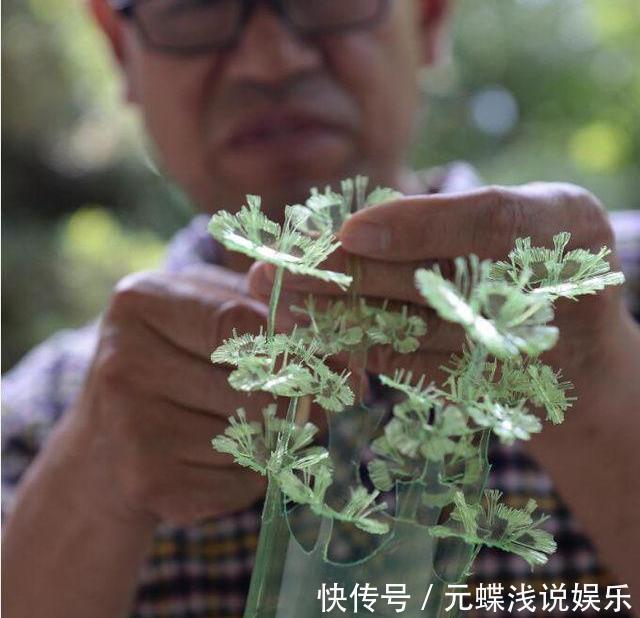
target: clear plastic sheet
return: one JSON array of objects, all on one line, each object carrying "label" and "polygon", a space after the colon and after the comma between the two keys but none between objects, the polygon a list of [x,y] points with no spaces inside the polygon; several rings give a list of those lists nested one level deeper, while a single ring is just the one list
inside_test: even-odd
[{"label": "clear plastic sheet", "polygon": [[[389,510],[382,516],[390,522],[390,531],[384,535],[370,534],[350,524],[314,514],[307,505],[295,505],[290,508],[276,484],[270,483],[264,508],[262,526],[250,592],[245,611],[245,618],[311,618],[324,615],[318,593],[322,588],[337,585],[348,596],[355,587],[367,584],[382,594],[388,584],[404,584],[409,597],[403,616],[444,616],[444,593],[448,584],[464,582],[478,549],[457,538],[434,538],[429,533],[429,527],[437,524],[450,511],[451,489],[443,480],[451,472],[434,463],[428,465],[422,478],[406,483],[398,482],[394,493],[385,496]],[[334,482],[327,495],[327,502],[338,507],[346,501],[354,484],[365,482],[362,464],[380,421],[380,411],[356,407],[329,416],[329,452],[334,465]],[[485,446],[479,456],[462,464],[457,473],[473,468],[472,480],[463,489],[469,502],[479,500],[485,485],[488,469]],[[375,616],[397,616],[396,608],[378,602],[375,607]],[[423,609],[424,598],[430,588],[429,599]],[[456,616],[449,610],[446,616]]]}]

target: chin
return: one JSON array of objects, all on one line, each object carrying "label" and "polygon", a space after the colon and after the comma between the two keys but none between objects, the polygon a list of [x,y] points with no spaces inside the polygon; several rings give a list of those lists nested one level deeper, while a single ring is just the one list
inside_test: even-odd
[{"label": "chin", "polygon": [[322,190],[328,185],[339,191],[341,180],[354,174],[350,166],[341,166],[337,168],[318,168],[289,166],[274,169],[269,167],[266,173],[260,173],[236,175],[224,183],[230,188],[229,195],[237,196],[240,204],[244,203],[246,194],[253,194],[261,196],[264,210],[267,215],[274,220],[281,221],[284,215],[284,207],[289,204],[301,203],[306,200],[312,187],[316,187]]},{"label": "chin", "polygon": [[218,152],[216,156],[212,154],[210,161],[225,185],[237,194],[251,193],[261,195],[266,203],[283,205],[303,201],[307,198],[310,188],[316,186],[320,188],[330,185],[339,188],[340,180],[353,174],[357,167],[352,162],[361,158],[356,156],[353,142],[331,135],[322,139],[317,139],[287,148],[290,144],[248,147]]}]

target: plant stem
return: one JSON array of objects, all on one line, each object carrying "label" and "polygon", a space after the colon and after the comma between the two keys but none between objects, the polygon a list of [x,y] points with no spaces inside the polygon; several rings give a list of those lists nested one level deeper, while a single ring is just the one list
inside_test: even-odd
[{"label": "plant stem", "polygon": [[267,337],[268,339],[272,338],[275,332],[275,318],[281,291],[284,271],[284,267],[278,266],[276,270],[269,303],[269,312],[267,326]]},{"label": "plant stem", "polygon": [[297,410],[299,398],[298,397],[294,397],[289,400],[289,403],[286,418],[287,423],[292,425],[287,425],[283,432],[278,435],[278,440],[275,452],[275,457],[279,468],[282,466],[282,461],[284,456],[287,451],[291,434],[291,429],[296,420]]},{"label": "plant stem", "polygon": [[[280,297],[284,272],[284,267],[278,266],[275,273],[274,280],[269,303],[269,311],[267,325],[267,339],[271,339],[275,333],[276,313]],[[275,452],[276,461],[278,462],[278,466],[282,466],[282,459],[287,450],[291,432],[290,427],[278,435],[278,440]],[[298,397],[294,397],[289,400],[286,421],[290,423],[295,423],[298,404]]]},{"label": "plant stem", "polygon": [[270,476],[262,517],[262,523],[256,555],[256,564],[255,568],[261,575],[252,577],[244,615],[247,618],[267,617],[276,615],[285,562],[289,544],[289,529],[287,525],[283,496],[276,480]]},{"label": "plant stem", "polygon": [[420,500],[425,490],[425,485],[423,481],[426,474],[429,462],[427,461],[421,475],[408,483],[406,491],[399,497],[396,517],[398,520],[415,522],[418,509],[420,504]]},{"label": "plant stem", "polygon": [[[366,343],[367,334],[363,332],[363,342],[349,353],[348,367],[350,372],[354,375],[359,376],[359,381],[356,389],[356,405],[363,405],[365,391],[366,369],[367,355],[368,351]],[[356,256],[349,255],[348,272],[354,278],[351,286],[349,302],[352,314],[356,317],[357,323],[362,324],[361,306],[359,294],[359,284],[361,276],[360,259]]]}]

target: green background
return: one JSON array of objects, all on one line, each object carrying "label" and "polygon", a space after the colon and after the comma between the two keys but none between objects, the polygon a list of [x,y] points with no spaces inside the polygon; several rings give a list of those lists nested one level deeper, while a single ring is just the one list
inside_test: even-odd
[{"label": "green background", "polygon": [[[81,0],[4,0],[2,4],[3,220],[2,233],[3,371],[13,365],[30,347],[58,329],[80,325],[98,314],[116,280],[129,271],[159,266],[167,238],[193,214],[185,197],[156,173],[146,155],[145,142],[134,111],[122,106],[120,86],[104,41],[94,27]],[[429,97],[424,134],[417,138],[413,161],[421,168],[461,158],[475,165],[486,182],[508,184],[539,180],[573,181],[592,190],[611,209],[640,208],[640,3],[636,0],[457,0],[450,59],[421,77]]]}]

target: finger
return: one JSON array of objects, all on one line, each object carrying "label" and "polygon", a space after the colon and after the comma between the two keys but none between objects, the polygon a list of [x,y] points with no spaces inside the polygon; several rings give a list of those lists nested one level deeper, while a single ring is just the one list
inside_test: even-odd
[{"label": "finger", "polygon": [[[150,508],[159,513],[163,519],[176,526],[184,527],[208,519],[227,515],[232,512],[245,509],[264,495],[267,483],[265,477],[231,463],[227,466],[203,466],[193,463],[185,462],[166,475],[159,477],[146,491]],[[230,463],[232,457],[227,456]]]},{"label": "finger", "polygon": [[267,310],[264,304],[248,297],[243,297],[225,287],[214,285],[212,281],[194,283],[193,277],[180,277],[157,273],[139,273],[125,278],[117,287],[110,304],[106,321],[122,324],[133,322],[142,323],[175,345],[203,358],[208,358],[214,348],[236,328],[240,332],[256,332],[266,324]]},{"label": "finger", "polygon": [[235,413],[238,408],[245,408],[250,420],[261,420],[261,410],[276,401],[275,397],[265,392],[254,392],[250,393],[234,390],[227,381],[232,370],[185,355],[184,358],[173,357],[164,363],[159,363],[152,373],[148,372],[143,389],[148,389],[161,395],[167,400],[182,407],[225,418]]},{"label": "finger", "polygon": [[[285,274],[282,284],[283,289],[281,306],[301,305],[308,294],[335,298],[350,298],[354,294],[371,298],[427,306],[426,302],[415,285],[415,272],[421,268],[431,268],[437,265],[443,277],[451,279],[455,271],[453,260],[444,258],[404,262],[382,261],[359,256],[354,263],[354,282],[350,290],[344,291],[323,281],[308,276]],[[249,278],[249,288],[254,298],[267,303],[273,284],[274,272],[270,265],[262,263],[256,265]],[[334,265],[346,260],[350,257],[339,251],[332,258]]]},{"label": "finger", "polygon": [[250,412],[256,408],[255,418],[259,418],[259,411],[275,399],[266,393],[245,393],[232,389],[228,383],[229,369],[190,353],[174,345],[141,323],[132,326],[103,328],[98,359],[99,366],[112,390],[130,388],[140,394],[160,397],[164,400],[178,406],[210,414],[226,417],[240,407],[244,407]]},{"label": "finger", "polygon": [[157,397],[146,417],[145,428],[141,428],[137,438],[145,449],[149,449],[148,457],[154,457],[155,453],[160,458],[177,462],[187,462],[210,467],[231,465],[232,461],[226,454],[220,453],[213,448],[211,442],[214,437],[223,434],[229,423],[222,415],[218,416],[177,405]]},{"label": "finger", "polygon": [[[332,295],[343,295],[352,293],[352,288],[344,292],[336,285],[313,277],[294,274],[285,271],[282,282],[282,292],[280,298],[280,304],[290,304],[294,301],[298,301],[300,297],[293,294],[296,290],[300,290]],[[251,268],[248,274],[248,286],[250,294],[255,298],[268,304],[275,278],[276,266],[263,262],[256,262]],[[338,249],[324,262],[318,268],[340,272],[348,272],[348,256]]]},{"label": "finger", "polygon": [[519,187],[488,187],[469,192],[456,194],[410,197],[365,209],[353,215],[344,225],[339,235],[344,251],[379,260],[406,261],[443,257],[448,258],[474,253],[481,258],[504,258],[513,247],[516,238],[530,236],[534,244],[549,244],[554,234],[569,230],[573,235],[572,246],[590,246],[610,236],[606,214],[595,198],[581,188],[563,184],[536,183]]},{"label": "finger", "polygon": [[222,266],[208,264],[198,263],[189,265],[180,271],[179,276],[189,280],[197,286],[216,290],[221,288],[238,296],[248,296],[248,283],[246,273],[236,272]]}]

